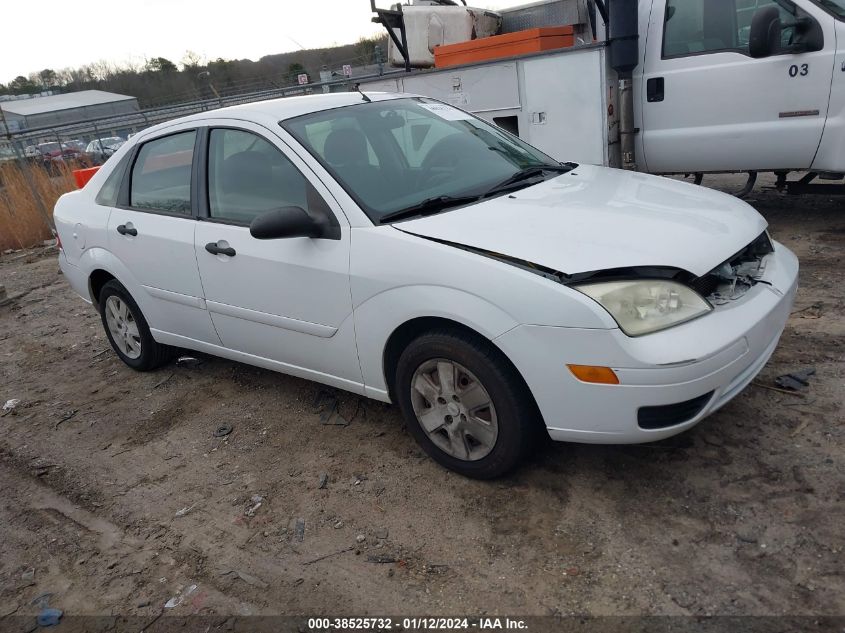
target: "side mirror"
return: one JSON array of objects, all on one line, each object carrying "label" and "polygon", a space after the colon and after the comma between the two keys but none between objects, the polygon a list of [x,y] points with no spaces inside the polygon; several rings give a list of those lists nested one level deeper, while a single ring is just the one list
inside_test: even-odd
[{"label": "side mirror", "polygon": [[782,27],[778,6],[768,6],[755,12],[752,19],[749,36],[749,53],[752,58],[760,58],[767,57],[779,51]]},{"label": "side mirror", "polygon": [[314,219],[303,208],[290,206],[272,210],[264,213],[253,220],[250,225],[250,233],[254,238],[263,240],[300,237],[318,238],[323,237],[329,237],[329,226]]}]

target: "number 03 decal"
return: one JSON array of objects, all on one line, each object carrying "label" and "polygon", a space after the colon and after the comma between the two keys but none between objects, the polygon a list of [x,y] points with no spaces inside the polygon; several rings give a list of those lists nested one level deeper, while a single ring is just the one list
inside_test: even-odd
[{"label": "number 03 decal", "polygon": [[791,78],[794,78],[798,76],[807,76],[809,71],[809,66],[807,64],[795,65],[794,64],[790,66],[788,71]]}]

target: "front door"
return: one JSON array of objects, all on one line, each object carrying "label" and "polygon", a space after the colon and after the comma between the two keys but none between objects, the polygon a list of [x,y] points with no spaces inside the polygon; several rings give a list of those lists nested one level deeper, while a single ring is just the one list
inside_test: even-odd
[{"label": "front door", "polygon": [[[809,4],[806,12],[788,0],[653,0],[647,35],[645,63],[640,94],[644,156],[648,171],[655,173],[789,169],[809,169],[819,145],[827,113],[836,45],[831,16]],[[759,60],[749,57],[748,43],[751,20],[755,10],[772,5],[779,7],[783,23],[804,17],[817,22],[825,37],[823,50],[803,53],[781,52]],[[782,32],[782,45],[787,48],[795,36],[793,26]]]},{"label": "front door", "polygon": [[[355,343],[349,275],[350,230],[346,218],[323,185],[310,174],[306,166],[274,135],[260,126],[242,123],[239,128],[211,126],[208,139],[205,219],[197,224],[195,248],[209,313],[225,348],[283,364],[281,370],[360,392],[362,380]],[[250,235],[249,223],[267,210],[295,206],[339,224],[339,239],[301,237],[258,241]]]}]

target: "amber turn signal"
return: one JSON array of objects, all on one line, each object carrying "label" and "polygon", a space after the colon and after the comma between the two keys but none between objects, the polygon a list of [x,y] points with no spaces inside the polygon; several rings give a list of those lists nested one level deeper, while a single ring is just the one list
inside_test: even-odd
[{"label": "amber turn signal", "polygon": [[595,366],[573,365],[569,364],[567,366],[574,376],[581,381],[589,383],[606,384],[619,384],[618,377],[610,367]]}]

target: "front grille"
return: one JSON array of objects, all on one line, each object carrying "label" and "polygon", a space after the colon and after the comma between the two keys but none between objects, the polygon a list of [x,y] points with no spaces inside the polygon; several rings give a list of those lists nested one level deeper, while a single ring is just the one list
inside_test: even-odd
[{"label": "front grille", "polygon": [[667,405],[642,407],[638,410],[638,424],[640,428],[650,430],[665,428],[684,423],[696,417],[704,408],[712,397],[714,392],[713,391],[685,402]]},{"label": "front grille", "polygon": [[687,285],[703,297],[706,298],[716,292],[719,286],[730,282],[730,278],[726,278],[722,271],[727,264],[735,273],[744,263],[757,262],[766,255],[774,251],[773,246],[767,232],[763,232],[743,249],[708,273],[702,276],[689,281]]},{"label": "front grille", "polygon": [[703,297],[707,297],[717,290],[718,286],[724,281],[712,273],[709,273],[701,277],[695,279],[689,283],[690,287]]}]

